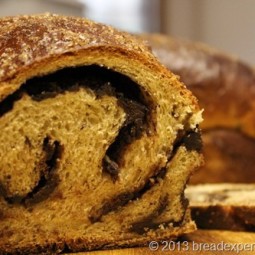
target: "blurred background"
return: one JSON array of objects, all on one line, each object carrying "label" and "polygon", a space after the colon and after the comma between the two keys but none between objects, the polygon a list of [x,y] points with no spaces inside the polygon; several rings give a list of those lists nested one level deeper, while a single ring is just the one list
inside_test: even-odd
[{"label": "blurred background", "polygon": [[21,14],[27,14],[47,12],[86,17],[97,21],[106,23],[127,31],[136,33],[149,32],[168,34],[175,37],[179,37],[197,41],[201,41],[226,52],[238,57],[244,61],[255,66],[255,0],[143,0],[0,0],[0,17]]}]

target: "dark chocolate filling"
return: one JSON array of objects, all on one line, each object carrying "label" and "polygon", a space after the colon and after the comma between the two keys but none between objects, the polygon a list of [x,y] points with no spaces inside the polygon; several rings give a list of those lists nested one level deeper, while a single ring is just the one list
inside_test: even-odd
[{"label": "dark chocolate filling", "polygon": [[[28,94],[33,100],[40,101],[50,97],[54,97],[60,93],[65,93],[65,91],[75,91],[82,87],[86,87],[92,89],[98,98],[104,95],[109,95],[117,97],[119,105],[123,108],[126,114],[126,119],[115,140],[108,148],[102,162],[103,171],[111,176],[113,181],[117,180],[121,165],[121,158],[130,143],[141,137],[142,133],[147,131],[148,125],[148,120],[150,116],[149,108],[145,103],[144,97],[137,84],[127,77],[107,69],[96,66],[88,66],[90,67],[71,68],[67,68],[50,75],[29,80],[26,84],[22,85],[20,89],[8,97],[0,103],[0,117],[12,109],[15,101],[21,99],[23,94]],[[60,181],[57,172],[57,159],[61,157],[62,147],[60,141],[53,141],[47,136],[43,142],[42,150],[46,153],[44,161],[45,166],[38,183],[30,193],[25,197],[7,197],[2,185],[0,185],[0,192],[8,203],[20,203],[28,206],[46,199],[54,190]],[[90,216],[91,222],[99,222],[102,216],[123,206],[131,200],[139,198],[155,184],[159,178],[163,179],[167,169],[161,169],[154,172],[153,181],[148,180],[145,186],[137,188],[134,192],[120,194],[116,197],[106,202],[97,210],[93,211]],[[179,146],[183,145],[189,150],[201,151],[201,140],[199,132],[191,131],[187,133],[182,132],[178,136],[174,147],[173,152],[169,158],[173,157]],[[157,227],[159,224],[149,225],[150,217],[142,222],[138,222],[132,226],[136,231],[141,232],[145,225],[149,228]],[[167,201],[154,212],[158,214],[165,208]],[[28,135],[25,142],[30,143]],[[186,206],[183,200],[183,206]]]},{"label": "dark chocolate filling", "polygon": [[45,153],[46,157],[45,158],[45,162],[47,167],[45,170],[47,171],[42,172],[40,179],[38,183],[34,188],[26,197],[24,200],[24,204],[29,206],[33,204],[38,203],[44,200],[54,191],[57,186],[59,182],[59,177],[57,173],[57,162],[61,157],[61,155],[63,151],[63,147],[60,143],[60,142],[55,140],[51,142],[51,138],[47,136],[44,140],[43,143],[43,150]]},{"label": "dark chocolate filling", "polygon": [[155,229],[159,228],[160,223],[154,222],[154,219],[161,215],[164,211],[168,204],[168,196],[166,195],[165,197],[161,198],[158,206],[153,212],[141,221],[140,221],[133,223],[130,229],[131,232],[133,232],[137,233],[141,235],[147,232],[148,230]]},{"label": "dark chocolate filling", "polygon": [[32,191],[25,196],[11,196],[7,195],[7,192],[3,184],[0,183],[0,194],[2,194],[6,202],[10,204],[22,204],[28,206],[42,201],[48,197],[48,195],[52,193],[56,187],[59,181],[59,178],[56,171],[57,165],[57,161],[61,156],[62,151],[62,147],[58,141],[53,141],[48,137],[46,137],[43,142],[42,149],[45,155],[41,163],[39,163],[38,168],[40,168],[40,178],[37,184]]},{"label": "dark chocolate filling", "polygon": [[[154,171],[155,174],[148,179],[145,185],[139,188],[132,192],[120,194],[110,200],[105,202],[99,209],[95,210],[95,208],[91,209],[90,219],[92,223],[100,221],[102,217],[110,212],[118,210],[119,207],[124,206],[130,201],[138,199],[150,189],[154,185],[158,182],[159,179],[164,179],[166,172],[166,168],[162,168],[162,169]],[[168,158],[168,161],[171,161],[174,156],[175,156],[177,151],[180,146],[185,146],[189,150],[193,150],[200,151],[202,148],[202,143],[201,134],[199,128],[195,131],[186,131],[188,132],[180,131],[178,134],[172,151]],[[144,226],[147,225],[146,229],[147,228],[156,228],[161,224],[155,223],[148,224],[149,220],[151,223],[151,218],[147,219],[147,218],[142,221],[137,223],[137,228],[135,224],[133,230],[137,229],[138,232],[144,232]],[[188,206],[188,201],[184,195],[184,189],[181,196],[181,202],[185,212]],[[109,162],[112,168],[113,174],[119,171],[117,167],[114,162]],[[180,222],[172,222],[176,227],[182,223],[182,219]],[[193,139],[198,139],[198,141],[193,141]]]},{"label": "dark chocolate filling", "polygon": [[145,132],[147,128],[147,122],[149,111],[144,102],[142,94],[137,84],[127,77],[113,71],[97,66],[74,68],[68,68],[48,76],[41,78],[37,78],[26,84],[26,91],[33,99],[39,101],[50,97],[54,97],[58,94],[67,91],[72,91],[77,90],[81,87],[87,87],[91,89],[96,93],[97,97],[101,97],[105,95],[115,96],[118,100],[118,103],[124,110],[126,114],[126,119],[115,140],[109,147],[104,158],[102,163],[104,172],[110,175],[114,181],[118,178],[119,168],[122,153],[124,153],[127,145],[140,138],[143,132]]},{"label": "dark chocolate filling", "polygon": [[127,193],[122,193],[108,201],[103,204],[100,209],[96,210],[92,209],[90,214],[89,217],[90,221],[93,223],[100,221],[102,217],[112,211],[114,211],[118,209],[118,207],[122,207],[123,206],[136,197],[136,194],[131,192],[125,192]]},{"label": "dark chocolate filling", "polygon": [[177,151],[180,146],[184,146],[188,151],[190,151],[194,150],[200,153],[201,152],[203,147],[203,143],[201,135],[201,132],[199,128],[194,129],[196,130],[190,130],[186,131],[184,130],[179,130],[176,138],[174,142],[173,150],[169,153],[168,158],[168,162],[170,162],[175,155]]},{"label": "dark chocolate filling", "polygon": [[[111,176],[114,182],[118,177],[119,169],[119,165],[121,161],[121,156],[128,144],[140,137],[142,133],[146,131],[149,112],[146,106],[141,92],[137,84],[127,77],[113,71],[97,66],[87,66],[89,67],[69,68],[64,69],[43,77],[37,77],[27,81],[21,88],[1,102],[0,103],[0,117],[12,109],[15,102],[21,99],[23,94],[28,94],[33,100],[40,101],[49,98],[53,98],[60,93],[65,93],[65,91],[76,91],[81,87],[89,88],[94,91],[97,97],[101,97],[105,95],[115,96],[118,100],[119,105],[123,108],[126,113],[126,119],[115,140],[109,147],[102,162],[103,171]],[[45,198],[55,189],[59,181],[56,171],[51,171],[55,168],[56,159],[59,155],[60,147],[60,142],[56,141],[52,144],[49,144],[49,138],[45,138],[42,149],[45,151],[47,156],[42,164],[46,165],[37,186],[26,197],[8,196],[4,186],[0,184],[0,192],[8,203],[26,203],[39,202]],[[27,135],[25,140],[26,144],[31,143]]]},{"label": "dark chocolate filling", "polygon": [[99,209],[92,208],[89,218],[92,223],[94,223],[100,221],[102,217],[110,212],[118,210],[118,208],[126,205],[129,201],[133,201],[138,199],[142,197],[151,187],[157,183],[158,183],[159,179],[163,179],[166,173],[166,169],[162,168],[153,176],[149,178],[145,185],[141,187],[136,189],[135,191],[131,192],[122,193],[113,198],[112,198],[104,203]]},{"label": "dark chocolate filling", "polygon": [[[166,168],[163,168],[158,171],[156,171],[154,176],[150,177],[144,186],[139,188],[134,192],[119,194],[119,195],[104,203],[99,210],[92,210],[90,217],[91,222],[95,222],[100,221],[101,217],[109,213],[109,212],[117,210],[119,207],[124,206],[130,201],[138,199],[150,189],[153,185],[157,184],[159,179],[164,179],[166,172]],[[168,160],[169,162],[175,156],[177,151],[180,146],[185,146],[189,150],[195,150],[200,151],[202,148],[202,142],[200,130],[195,131],[190,131],[186,134],[184,131],[180,132],[175,141],[172,153],[169,155]],[[131,230],[135,231],[136,228],[138,232],[145,232],[144,227],[146,225],[148,226],[145,228],[157,228],[160,224],[156,223],[146,224],[152,220],[147,218],[142,221],[137,223],[137,227],[134,226]],[[185,212],[188,206],[188,201],[184,195],[184,189],[181,195],[181,202]],[[174,226],[179,226],[183,220],[179,222],[172,222]],[[194,143],[190,141],[196,137],[199,141]],[[114,169],[111,171],[119,171]],[[112,168],[116,167],[114,165]]]},{"label": "dark chocolate filling", "polygon": [[117,179],[119,171],[119,167],[121,163],[122,153],[124,153],[127,148],[127,145],[131,143],[136,139],[140,138],[145,129],[147,125],[146,122],[146,118],[148,110],[145,106],[135,101],[121,97],[120,97],[118,102],[125,111],[126,113],[126,119],[115,140],[109,147],[106,152],[106,154],[103,160],[104,171],[112,176],[113,180]]},{"label": "dark chocolate filling", "polygon": [[200,131],[192,131],[194,130],[187,132],[185,136],[181,139],[181,142],[185,147],[188,151],[190,151],[194,150],[201,153],[203,145]]},{"label": "dark chocolate filling", "polygon": [[[99,210],[90,210],[94,213],[91,213],[90,218],[91,222],[95,222],[100,221],[101,217],[109,213],[109,212],[117,210],[120,207],[126,205],[130,201],[138,199],[150,189],[154,185],[157,183],[159,178],[164,179],[167,169],[163,168],[158,171],[154,171],[155,175],[150,177],[144,186],[139,188],[133,192],[120,194],[116,197],[112,198],[111,200],[107,201],[101,206]],[[202,147],[202,141],[200,131],[198,128],[196,131],[190,131],[186,132],[182,131],[177,136],[172,153],[169,155],[168,160],[169,161],[174,157],[177,151],[180,146],[185,146],[189,150],[195,150],[200,151]],[[137,223],[137,228],[134,224],[133,232],[136,228],[138,232],[144,232],[144,226],[147,225],[146,229],[147,228],[156,228],[160,225],[158,223],[154,223],[148,224],[149,220],[151,223],[151,218],[147,219],[147,218],[142,221]],[[187,199],[184,196],[184,190],[182,194],[181,200],[184,210],[186,210],[188,203]],[[115,162],[108,162],[111,166],[113,173],[114,174],[119,171],[117,165],[115,165]],[[180,222],[174,222],[175,225],[179,225],[182,221]],[[196,139],[199,141],[192,141]]]}]

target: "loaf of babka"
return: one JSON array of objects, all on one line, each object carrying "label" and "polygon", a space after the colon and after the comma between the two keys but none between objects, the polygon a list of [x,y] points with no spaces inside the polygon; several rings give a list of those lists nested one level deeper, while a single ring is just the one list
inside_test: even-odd
[{"label": "loaf of babka", "polygon": [[241,231],[255,231],[255,184],[248,184],[218,183],[216,184],[210,184],[190,185],[186,190],[186,194],[190,202],[192,217],[196,222],[198,228],[205,229],[213,229]]},{"label": "loaf of babka", "polygon": [[159,58],[161,62],[175,73],[179,75],[181,79],[194,94],[198,99],[201,106],[204,110],[204,120],[202,124],[203,135],[202,136],[204,144],[203,149],[205,160],[205,164],[197,174],[192,177],[191,183],[202,183],[206,182],[213,183],[224,182],[239,183],[246,182],[251,183],[255,182],[255,159],[254,155],[255,147],[255,69],[237,58],[204,44],[157,34],[144,34],[139,37],[146,40],[151,47],[154,54]]},{"label": "loaf of babka", "polygon": [[152,240],[171,239],[195,229],[184,193],[185,186],[192,172],[203,163],[199,124],[202,120],[201,112],[196,99],[183,83],[154,57],[146,46],[132,36],[118,31],[111,27],[80,18],[59,16],[51,14],[9,17],[0,19],[0,235],[0,254],[14,254],[55,253],[143,245]]}]

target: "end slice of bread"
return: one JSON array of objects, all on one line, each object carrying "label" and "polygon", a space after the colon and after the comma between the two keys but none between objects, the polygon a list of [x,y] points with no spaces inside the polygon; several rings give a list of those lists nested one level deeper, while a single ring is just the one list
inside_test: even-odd
[{"label": "end slice of bread", "polygon": [[223,183],[221,184],[211,184],[191,185],[186,189],[186,194],[189,199],[192,213],[192,217],[196,222],[198,227],[202,229],[220,229],[240,231],[255,231],[255,184],[231,184]]}]

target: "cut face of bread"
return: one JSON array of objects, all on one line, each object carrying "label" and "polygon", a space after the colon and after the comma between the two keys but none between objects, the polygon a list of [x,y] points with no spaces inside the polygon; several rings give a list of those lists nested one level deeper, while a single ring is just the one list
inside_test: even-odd
[{"label": "cut face of bread", "polygon": [[194,97],[175,76],[162,66],[144,46],[127,34],[118,32],[112,28],[83,19],[44,14],[44,15],[11,17],[0,20],[0,51],[1,55],[0,88],[0,253],[26,253],[76,251],[125,246],[143,245],[152,240],[172,238],[194,230],[196,225],[191,221],[187,200],[184,196],[185,186],[192,172],[202,164],[200,131],[198,126],[202,119],[200,110]]}]

